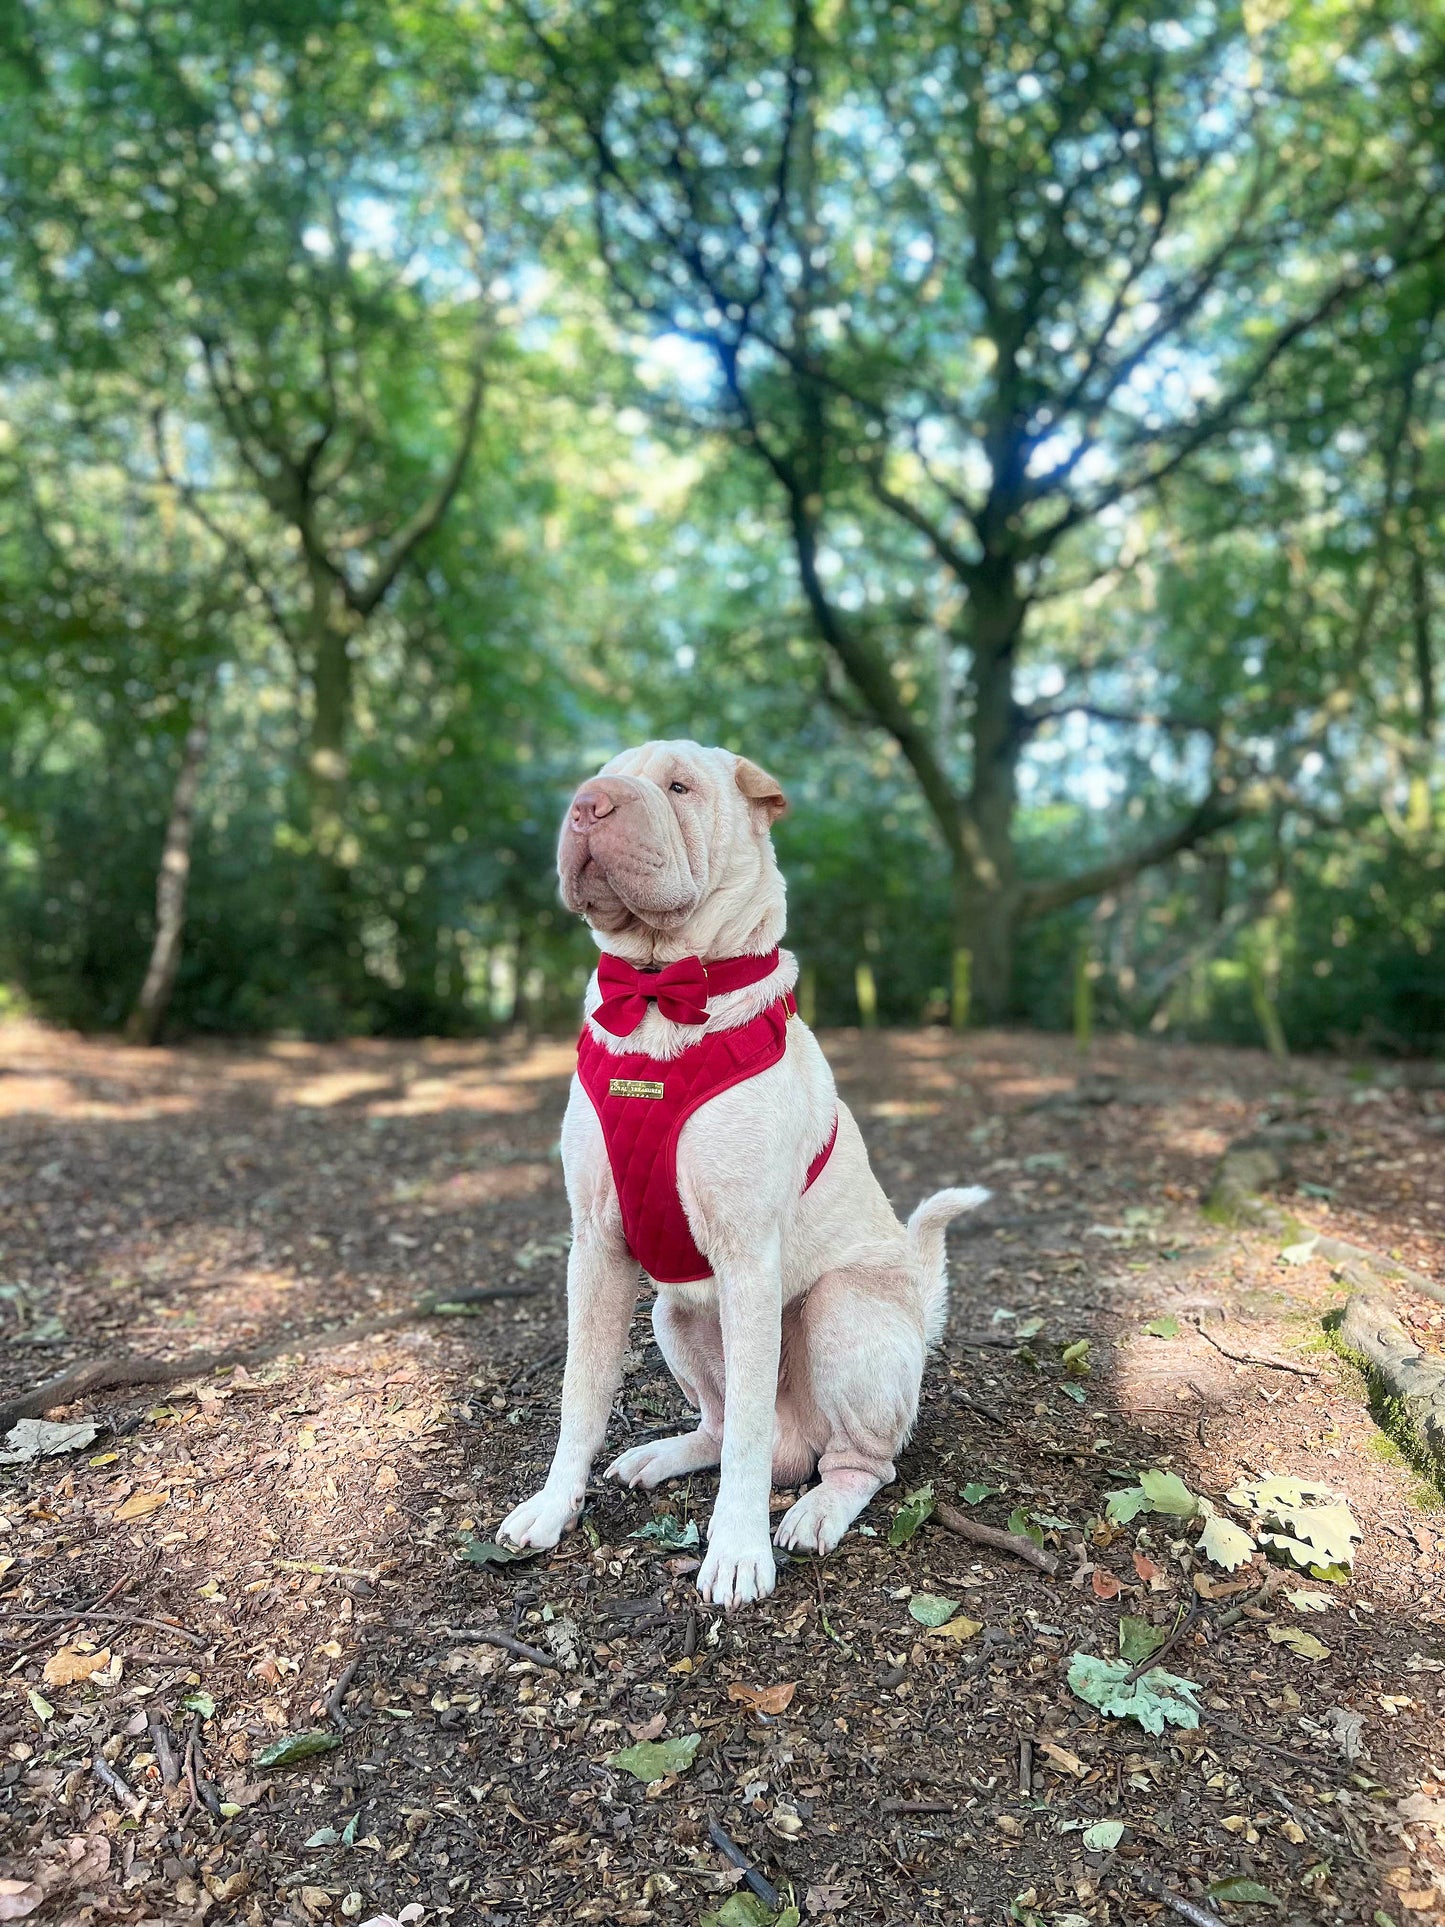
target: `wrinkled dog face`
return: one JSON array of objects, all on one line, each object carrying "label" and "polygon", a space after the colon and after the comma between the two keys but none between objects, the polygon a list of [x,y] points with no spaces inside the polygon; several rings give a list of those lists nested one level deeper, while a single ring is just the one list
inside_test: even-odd
[{"label": "wrinkled dog face", "polygon": [[774,884],[780,909],[782,884],[774,865],[767,831],[786,806],[779,785],[756,765],[726,751],[680,741],[650,743],[618,755],[577,791],[563,820],[557,863],[563,903],[608,936],[637,931],[678,934],[697,925],[700,940],[741,919],[750,928],[769,910]]}]

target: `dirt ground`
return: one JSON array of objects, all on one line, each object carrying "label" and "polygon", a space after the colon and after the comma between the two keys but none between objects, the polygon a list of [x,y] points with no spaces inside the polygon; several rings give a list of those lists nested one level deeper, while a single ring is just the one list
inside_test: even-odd
[{"label": "dirt ground", "polygon": [[[291,1339],[482,1285],[525,1285],[532,1294],[249,1369],[93,1396],[49,1418],[91,1418],[98,1436],[73,1453],[0,1470],[0,1907],[0,1918],[85,1922],[412,1920],[538,1926],[745,1919],[738,1874],[708,1837],[714,1821],[807,1918],[839,1923],[1356,1922],[1411,1927],[1445,1913],[1445,1528],[1435,1495],[1375,1428],[1358,1375],[1328,1349],[1321,1322],[1345,1294],[1326,1264],[1204,1219],[1198,1204],[1225,1145],[1266,1119],[1309,1125],[1280,1202],[1301,1222],[1390,1252],[1445,1283],[1445,1091],[1390,1068],[1101,1040],[1083,1070],[1067,1039],[997,1033],[835,1033],[824,1041],[899,1210],[944,1182],[986,1182],[995,1199],[952,1237],[953,1312],[898,1479],[828,1561],[784,1563],[773,1599],[728,1621],[699,1606],[692,1553],[635,1536],[656,1515],[706,1523],[710,1479],[646,1496],[596,1487],[579,1532],[554,1555],[500,1567],[461,1559],[542,1476],[556,1431],[567,1219],[555,1145],[572,1051],[566,1042],[132,1050],[15,1024],[0,1032],[0,1400],[87,1358],[125,1351],[168,1357]],[[1287,1473],[1343,1491],[1363,1535],[1348,1583],[1297,1581],[1325,1610],[1233,1591],[1177,1516],[1108,1522],[1106,1496],[1154,1467],[1219,1505],[1238,1480]],[[1173,1630],[1193,1606],[1164,1664],[1199,1687],[1200,1726],[1152,1735],[1070,1691],[1071,1655],[1115,1656],[1124,1614]],[[1021,1508],[1060,1565],[1053,1577],[929,1523],[896,1548],[887,1533],[904,1494],[925,1484],[953,1503],[971,1482],[994,1488],[967,1510],[996,1527]],[[608,1449],[677,1427],[683,1404],[652,1342],[642,1303]],[[699,1739],[687,1768],[647,1784],[609,1762],[639,1738]],[[909,1612],[914,1594],[944,1595],[978,1632],[939,1638]],[[293,1733],[321,1732],[331,1750],[267,1770],[257,1756]],[[1403,1298],[1421,1342],[1438,1346],[1445,1310]],[[506,1634],[548,1665],[476,1636]]]}]

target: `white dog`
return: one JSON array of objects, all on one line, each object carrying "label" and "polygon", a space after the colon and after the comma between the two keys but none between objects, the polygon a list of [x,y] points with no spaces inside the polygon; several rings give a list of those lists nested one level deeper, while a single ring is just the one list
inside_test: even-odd
[{"label": "white dog", "polygon": [[698,1589],[705,1600],[729,1609],[770,1594],[776,1577],[768,1524],[770,1487],[821,1478],[782,1518],[777,1545],[826,1554],[895,1470],[893,1459],[914,1423],[926,1348],[940,1336],[946,1309],[945,1225],[989,1196],[983,1189],[944,1190],[919,1205],[904,1231],[870,1169],[864,1144],[816,1041],[792,1008],[796,960],[779,949],[786,897],[768,832],[787,805],[776,781],[734,754],[684,741],[651,743],[616,757],[572,799],[558,844],[562,901],[588,920],[603,956],[588,991],[578,1064],[560,1138],[574,1232],[568,1272],[568,1339],[559,1440],[545,1486],[506,1518],[500,1535],[515,1547],[550,1547],[579,1520],[591,1463],[603,1441],[644,1269],[657,1287],[652,1320],[659,1347],[700,1422],[694,1432],[627,1450],[607,1472],[634,1488],[721,1466]]}]

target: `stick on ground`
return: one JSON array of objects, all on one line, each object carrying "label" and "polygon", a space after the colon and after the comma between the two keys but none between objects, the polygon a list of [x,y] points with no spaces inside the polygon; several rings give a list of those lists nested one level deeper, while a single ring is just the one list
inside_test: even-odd
[{"label": "stick on ground", "polygon": [[709,1821],[709,1839],[732,1865],[742,1871],[745,1883],[766,1906],[776,1909],[780,1903],[779,1891],[765,1878],[714,1818]]},{"label": "stick on ground", "polygon": [[936,1501],[931,1517],[949,1530],[974,1543],[1017,1557],[1051,1577],[1057,1576],[1058,1562],[1048,1553],[1024,1536],[973,1521],[950,1505]]},{"label": "stick on ground", "polygon": [[63,1621],[77,1625],[92,1621],[134,1627],[143,1627],[174,1634],[203,1649],[212,1642],[206,1638],[172,1621],[155,1618],[127,1615],[93,1609],[70,1609],[63,1611],[12,1611],[7,1607],[7,1618],[17,1621],[34,1622]]}]

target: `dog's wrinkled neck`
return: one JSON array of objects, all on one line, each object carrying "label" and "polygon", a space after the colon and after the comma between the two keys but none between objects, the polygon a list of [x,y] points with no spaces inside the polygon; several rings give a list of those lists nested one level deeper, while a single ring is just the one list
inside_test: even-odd
[{"label": "dog's wrinkled neck", "polygon": [[745,877],[723,880],[687,917],[667,928],[652,927],[634,913],[632,922],[623,930],[604,930],[588,923],[599,949],[618,956],[639,969],[660,968],[689,956],[698,956],[704,963],[728,957],[765,954],[779,945],[786,925],[786,889],[769,849],[757,871]]}]

